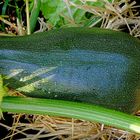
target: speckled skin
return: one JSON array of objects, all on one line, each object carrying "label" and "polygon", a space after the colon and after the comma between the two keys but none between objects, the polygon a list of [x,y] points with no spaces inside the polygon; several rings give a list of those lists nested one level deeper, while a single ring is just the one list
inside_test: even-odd
[{"label": "speckled skin", "polygon": [[68,28],[66,29],[59,29],[47,32],[21,37],[0,37],[0,73],[7,76],[4,82],[9,84],[7,85],[13,88],[27,95],[27,96],[66,100],[89,103],[119,110],[124,112],[131,113],[139,109],[140,107],[140,91],[139,93],[140,85],[140,41],[137,39],[132,37],[125,33],[102,29],[96,28],[91,29],[85,28]]}]

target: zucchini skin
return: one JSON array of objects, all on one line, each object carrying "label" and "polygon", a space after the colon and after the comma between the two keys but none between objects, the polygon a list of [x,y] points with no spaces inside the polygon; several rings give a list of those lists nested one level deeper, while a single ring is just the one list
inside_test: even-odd
[{"label": "zucchini skin", "polygon": [[94,104],[128,113],[132,113],[140,108],[140,100],[139,96],[140,84],[140,42],[139,40],[124,33],[115,31],[97,28],[90,29],[88,28],[79,28],[75,27],[75,28],[58,29],[47,32],[34,34],[34,35],[19,37],[0,37],[0,73],[8,77],[3,81],[9,86],[21,92],[27,96],[44,98],[66,100]]}]

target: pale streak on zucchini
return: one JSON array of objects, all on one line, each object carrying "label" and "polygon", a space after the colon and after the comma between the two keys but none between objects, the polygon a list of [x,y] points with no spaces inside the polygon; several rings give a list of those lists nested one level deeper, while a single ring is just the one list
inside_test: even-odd
[{"label": "pale streak on zucchini", "polygon": [[46,99],[32,98],[14,97],[10,97],[6,96],[8,97],[4,97],[2,104],[2,110],[5,112],[21,113],[32,114],[39,114],[57,116],[70,117],[74,118],[87,120],[90,121],[94,121],[99,122],[104,124],[109,125],[122,129],[140,134],[140,119],[135,116],[130,115],[120,112],[113,110],[107,109],[102,107],[86,104],[82,103],[78,103],[74,102],[57,100]]}]

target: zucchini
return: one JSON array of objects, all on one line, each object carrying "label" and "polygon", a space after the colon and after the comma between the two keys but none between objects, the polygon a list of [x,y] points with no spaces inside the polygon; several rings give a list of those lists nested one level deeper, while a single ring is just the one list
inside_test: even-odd
[{"label": "zucchini", "polygon": [[76,27],[74,28],[58,29],[42,33],[39,33],[27,36],[13,37],[0,37],[0,74],[6,76],[3,83],[8,84],[8,86],[21,92],[27,96],[52,99],[64,100],[87,103],[90,104],[98,105],[128,113],[132,113],[136,111],[140,108],[140,98],[139,94],[140,84],[140,41],[137,39],[125,33],[105,29],[95,28],[91,29],[87,28],[80,28]]}]

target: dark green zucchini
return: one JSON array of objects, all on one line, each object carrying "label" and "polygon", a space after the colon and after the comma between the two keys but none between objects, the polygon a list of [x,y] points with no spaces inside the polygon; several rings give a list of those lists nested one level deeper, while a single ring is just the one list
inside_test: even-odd
[{"label": "dark green zucchini", "polygon": [[132,113],[140,108],[140,91],[139,93],[140,85],[140,42],[137,38],[132,37],[125,33],[103,29],[95,28],[91,29],[87,28],[69,28],[65,29],[58,29],[47,32],[34,34],[29,36],[17,37],[0,37],[0,74],[7,76],[4,82],[9,86],[23,93],[28,96],[55,99],[65,100],[88,103],[118,110],[129,113]]}]

